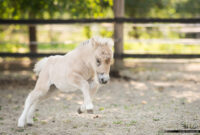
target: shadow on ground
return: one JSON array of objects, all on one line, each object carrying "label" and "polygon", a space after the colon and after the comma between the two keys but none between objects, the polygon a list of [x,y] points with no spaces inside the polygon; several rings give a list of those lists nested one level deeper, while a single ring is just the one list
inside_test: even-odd
[{"label": "shadow on ground", "polygon": [[32,135],[48,134],[52,135],[63,134],[100,135],[104,134],[117,135],[131,134],[140,135],[142,134],[147,135],[164,134],[160,131],[167,129],[200,129],[200,117],[199,113],[200,107],[200,61],[177,60],[165,61],[156,60],[158,61],[133,60],[126,63],[129,68],[123,70],[119,73],[130,78],[128,81],[123,79],[111,79],[109,84],[100,88],[94,101],[95,109],[94,114],[83,114],[79,115],[76,111],[82,102],[83,97],[80,91],[72,93],[62,93],[58,91],[38,106],[34,118],[35,123],[32,127],[16,128],[17,120],[23,108],[24,101],[27,95],[33,88],[35,83],[36,77],[30,70],[16,71],[5,70],[0,73],[0,135],[7,135],[12,134],[19,135],[23,134]]}]

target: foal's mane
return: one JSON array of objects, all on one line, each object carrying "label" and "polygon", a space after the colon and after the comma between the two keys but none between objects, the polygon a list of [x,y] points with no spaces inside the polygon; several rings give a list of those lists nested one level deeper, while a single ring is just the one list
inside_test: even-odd
[{"label": "foal's mane", "polygon": [[90,44],[90,39],[87,40],[82,42],[81,42],[78,47],[82,47],[86,46]]},{"label": "foal's mane", "polygon": [[81,43],[80,42],[80,46],[84,46],[89,44],[90,40],[91,39],[84,41]]},{"label": "foal's mane", "polygon": [[90,45],[92,41],[90,40],[95,40],[95,42],[98,42],[100,44],[105,44],[112,47],[114,44],[112,40],[113,39],[107,38],[98,37],[95,37],[91,38],[85,41],[81,42],[79,46],[77,47],[81,47],[85,46]]}]

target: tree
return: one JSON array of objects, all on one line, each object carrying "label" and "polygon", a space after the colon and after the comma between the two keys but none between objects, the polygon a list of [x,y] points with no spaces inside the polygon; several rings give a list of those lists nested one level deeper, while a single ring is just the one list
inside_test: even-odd
[{"label": "tree", "polygon": [[70,0],[74,2],[71,2],[69,3],[68,8],[69,11],[67,12],[69,13],[71,17],[76,18],[97,18],[109,16],[107,11],[113,6],[113,0],[74,0]]},{"label": "tree", "polygon": [[[6,1],[0,1],[0,7],[2,7],[0,10],[1,18],[5,19],[32,19],[41,18],[45,18],[45,16],[52,16],[55,12],[56,11],[60,10],[61,5],[56,6],[55,0],[41,0],[37,1],[23,0],[8,0]],[[37,35],[36,37],[37,30],[35,25],[29,25],[29,44],[30,52],[35,53],[37,52]],[[64,3],[64,0],[63,1]]]},{"label": "tree", "polygon": [[[1,0],[0,3],[0,17],[3,19],[53,19],[70,17],[75,18],[90,17],[94,17],[94,18],[106,16],[106,10],[108,10],[112,5],[112,0]],[[36,53],[37,51],[37,43],[36,45],[37,40],[36,36],[37,30],[35,25],[29,25],[29,37],[30,45],[29,45],[31,53]]]},{"label": "tree", "polygon": [[125,0],[125,12],[126,16],[132,17],[149,18],[167,18],[192,17],[199,17],[200,15],[200,1],[198,0]]},{"label": "tree", "polygon": [[177,10],[176,10],[180,17],[200,17],[200,1],[198,0],[186,0],[188,1],[183,1],[183,3],[181,4],[177,4],[176,7]]}]

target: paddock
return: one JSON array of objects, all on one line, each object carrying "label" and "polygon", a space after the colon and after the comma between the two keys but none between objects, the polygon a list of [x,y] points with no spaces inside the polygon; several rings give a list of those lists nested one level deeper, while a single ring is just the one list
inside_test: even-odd
[{"label": "paddock", "polygon": [[28,93],[33,89],[36,79],[30,67],[17,61],[3,63],[6,61],[1,61],[0,65],[1,69],[0,78],[0,91],[1,95],[0,102],[0,135],[6,135],[12,134],[19,135],[33,135],[48,134],[52,135],[61,134],[75,134],[77,135],[82,134],[86,135],[93,134],[99,135],[106,134],[106,135],[113,134],[119,135],[124,134],[130,135],[134,134],[136,135],[147,134],[154,135],[156,134],[163,135],[165,130],[172,130],[179,129],[186,130],[191,129],[195,130],[200,128],[200,117],[199,112],[200,108],[199,103],[200,105],[200,59],[194,59],[190,60],[184,59],[163,60],[157,59],[134,59],[130,60],[125,60],[125,64],[128,68],[120,71],[122,78],[112,78],[109,84],[100,88],[94,100],[94,114],[78,114],[77,110],[83,100],[82,93],[79,91],[71,93],[62,93],[58,91],[52,94],[49,98],[38,105],[34,118],[35,122],[33,126],[27,126],[24,128],[17,128],[17,120],[23,109],[23,104]]}]

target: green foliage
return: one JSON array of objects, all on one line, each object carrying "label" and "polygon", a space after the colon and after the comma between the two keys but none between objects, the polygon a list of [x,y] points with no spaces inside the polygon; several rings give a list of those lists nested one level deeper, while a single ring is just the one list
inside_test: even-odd
[{"label": "green foliage", "polygon": [[178,14],[180,14],[181,17],[199,17],[200,15],[200,0],[184,0],[181,4],[177,4],[176,6],[176,10]]},{"label": "green foliage", "polygon": [[[62,52],[64,53],[74,49],[77,45],[78,44],[56,44],[52,45],[48,44],[38,44],[38,51],[41,52]],[[18,44],[4,43],[6,44],[0,43],[0,48],[1,52],[18,52],[23,53],[28,52],[28,45],[22,44]]]},{"label": "green foliage", "polygon": [[[167,44],[151,43],[145,44],[147,43],[129,43],[125,42],[124,47],[125,54],[126,53],[152,53],[157,54],[155,53],[173,54],[179,54],[177,53],[183,54],[200,53],[200,46],[196,45],[192,45],[174,44]],[[41,52],[61,52],[65,53],[75,48],[78,44],[57,44],[53,45],[45,44],[39,44],[38,47],[38,51]],[[28,50],[28,45],[22,44],[0,44],[0,50],[3,52],[21,52],[21,53],[29,51]]]},{"label": "green foliage", "polygon": [[133,27],[133,29],[128,32],[128,34],[131,38],[132,37],[136,39],[139,39],[141,37],[144,30],[142,27]]},{"label": "green foliage", "polygon": [[74,18],[78,18],[77,17],[81,18],[85,17],[87,18],[91,17],[95,18],[104,17],[107,15],[107,11],[111,8],[113,4],[113,0],[73,0],[73,3],[72,0],[71,1],[71,3],[70,1],[68,7],[70,15]]},{"label": "green foliage", "polygon": [[156,54],[160,53],[167,54],[185,54],[198,53],[196,54],[200,53],[200,46],[198,45],[191,45],[175,44],[168,44],[152,43],[126,43],[125,42],[124,47],[125,52],[132,53],[151,53]]},{"label": "green foliage", "polygon": [[[29,19],[34,18],[47,19],[54,18],[52,19],[63,18],[90,18],[109,17],[113,16],[112,10],[113,2],[115,0],[0,0],[0,19]],[[200,0],[125,0],[125,15],[129,17],[136,17],[149,18],[154,17],[167,18],[190,17],[200,17]],[[142,43],[125,43],[125,50],[127,51],[144,52],[153,51],[161,53],[199,53],[200,48],[197,46],[187,46],[179,44],[172,45],[166,44],[157,44],[153,43],[148,44]],[[147,28],[138,27],[134,27],[128,32],[129,36],[138,39],[159,38],[167,36],[169,38],[178,38],[185,37],[184,33],[180,35],[170,30],[163,32],[158,28],[147,27]],[[5,28],[1,26],[0,31],[5,31],[0,33],[0,41],[10,41],[10,38],[14,42],[21,42],[20,38],[26,38],[24,35],[28,33],[24,26],[19,26],[15,25],[9,27],[16,27],[15,29],[11,29]],[[76,44],[65,45],[63,44],[59,44],[55,45],[39,45],[39,51],[48,51],[52,50],[59,51],[67,51],[72,49],[76,47]],[[6,44],[0,43],[0,51],[17,52],[24,52],[28,51],[28,46],[20,44],[13,45],[12,43]],[[101,28],[99,32],[101,36],[109,37],[113,37],[113,32],[105,28]],[[90,38],[92,34],[90,26],[86,26],[83,30],[83,34],[88,38]],[[22,31],[23,36],[19,34],[11,37],[7,38],[10,33],[14,33],[17,31]],[[59,34],[58,33],[51,37],[53,42],[58,39]]]},{"label": "green foliage", "polygon": [[28,45],[26,48],[26,45],[18,44],[14,44],[8,43],[4,44],[2,43],[1,42],[0,47],[1,52],[27,52],[28,50]]},{"label": "green foliage", "polygon": [[31,18],[44,18],[46,14],[50,19],[53,16],[56,11],[60,11],[62,13],[61,11],[64,7],[66,4],[67,3],[63,0],[37,0],[33,1],[27,0],[16,0],[18,1],[12,0],[3,0],[5,1],[0,1],[0,7],[2,7],[0,10],[0,17],[5,18],[11,18],[15,19],[26,18],[24,19]]},{"label": "green foliage", "polygon": [[74,49],[75,47],[76,49],[77,44],[56,44],[52,45],[44,44],[39,44],[38,47],[39,52],[61,52],[65,53],[69,51]]},{"label": "green foliage", "polygon": [[90,37],[91,39],[92,32],[90,26],[85,26],[83,29],[83,33],[85,37],[89,39]]},{"label": "green foliage", "polygon": [[113,31],[111,31],[107,30],[104,26],[104,28],[101,28],[100,31],[100,35],[104,37],[111,37],[109,38],[113,37]]},{"label": "green foliage", "polygon": [[125,12],[127,16],[134,17],[142,17],[142,18],[146,17],[151,18],[151,17],[168,18],[188,17],[199,17],[200,13],[200,1],[198,0],[125,0]]},{"label": "green foliage", "polygon": [[[26,18],[24,19],[33,18],[43,18],[47,19],[52,18],[63,18],[67,17],[78,18],[86,18],[93,17],[91,18],[108,17],[113,17],[112,8],[114,0],[31,0],[33,1],[27,0],[0,0],[0,18],[10,18],[15,19]],[[200,13],[200,0],[125,0],[125,12],[126,16],[133,17],[159,17],[163,18],[192,17],[199,17]]]},{"label": "green foliage", "polygon": [[125,7],[126,5],[125,11],[128,16],[135,17],[166,17],[164,16],[163,16],[163,12],[165,12],[164,14],[168,14],[166,10],[168,10],[168,6],[172,4],[171,1],[172,0],[125,0]]},{"label": "green foliage", "polygon": [[15,19],[25,18],[23,19],[38,18],[42,18],[46,19],[51,18],[58,18],[63,17],[63,15],[69,14],[67,15],[74,18],[81,17],[94,17],[96,18],[105,16],[107,11],[110,9],[113,4],[113,0],[16,0],[0,0],[0,17],[6,19],[10,18]]},{"label": "green foliage", "polygon": [[186,36],[182,33],[177,33],[177,32],[172,30],[169,28],[168,28],[164,31],[158,27],[137,27],[133,26],[132,30],[131,30],[128,32],[128,36],[135,39],[146,39],[155,38],[157,39],[165,37],[172,39],[176,39],[183,38]]}]

